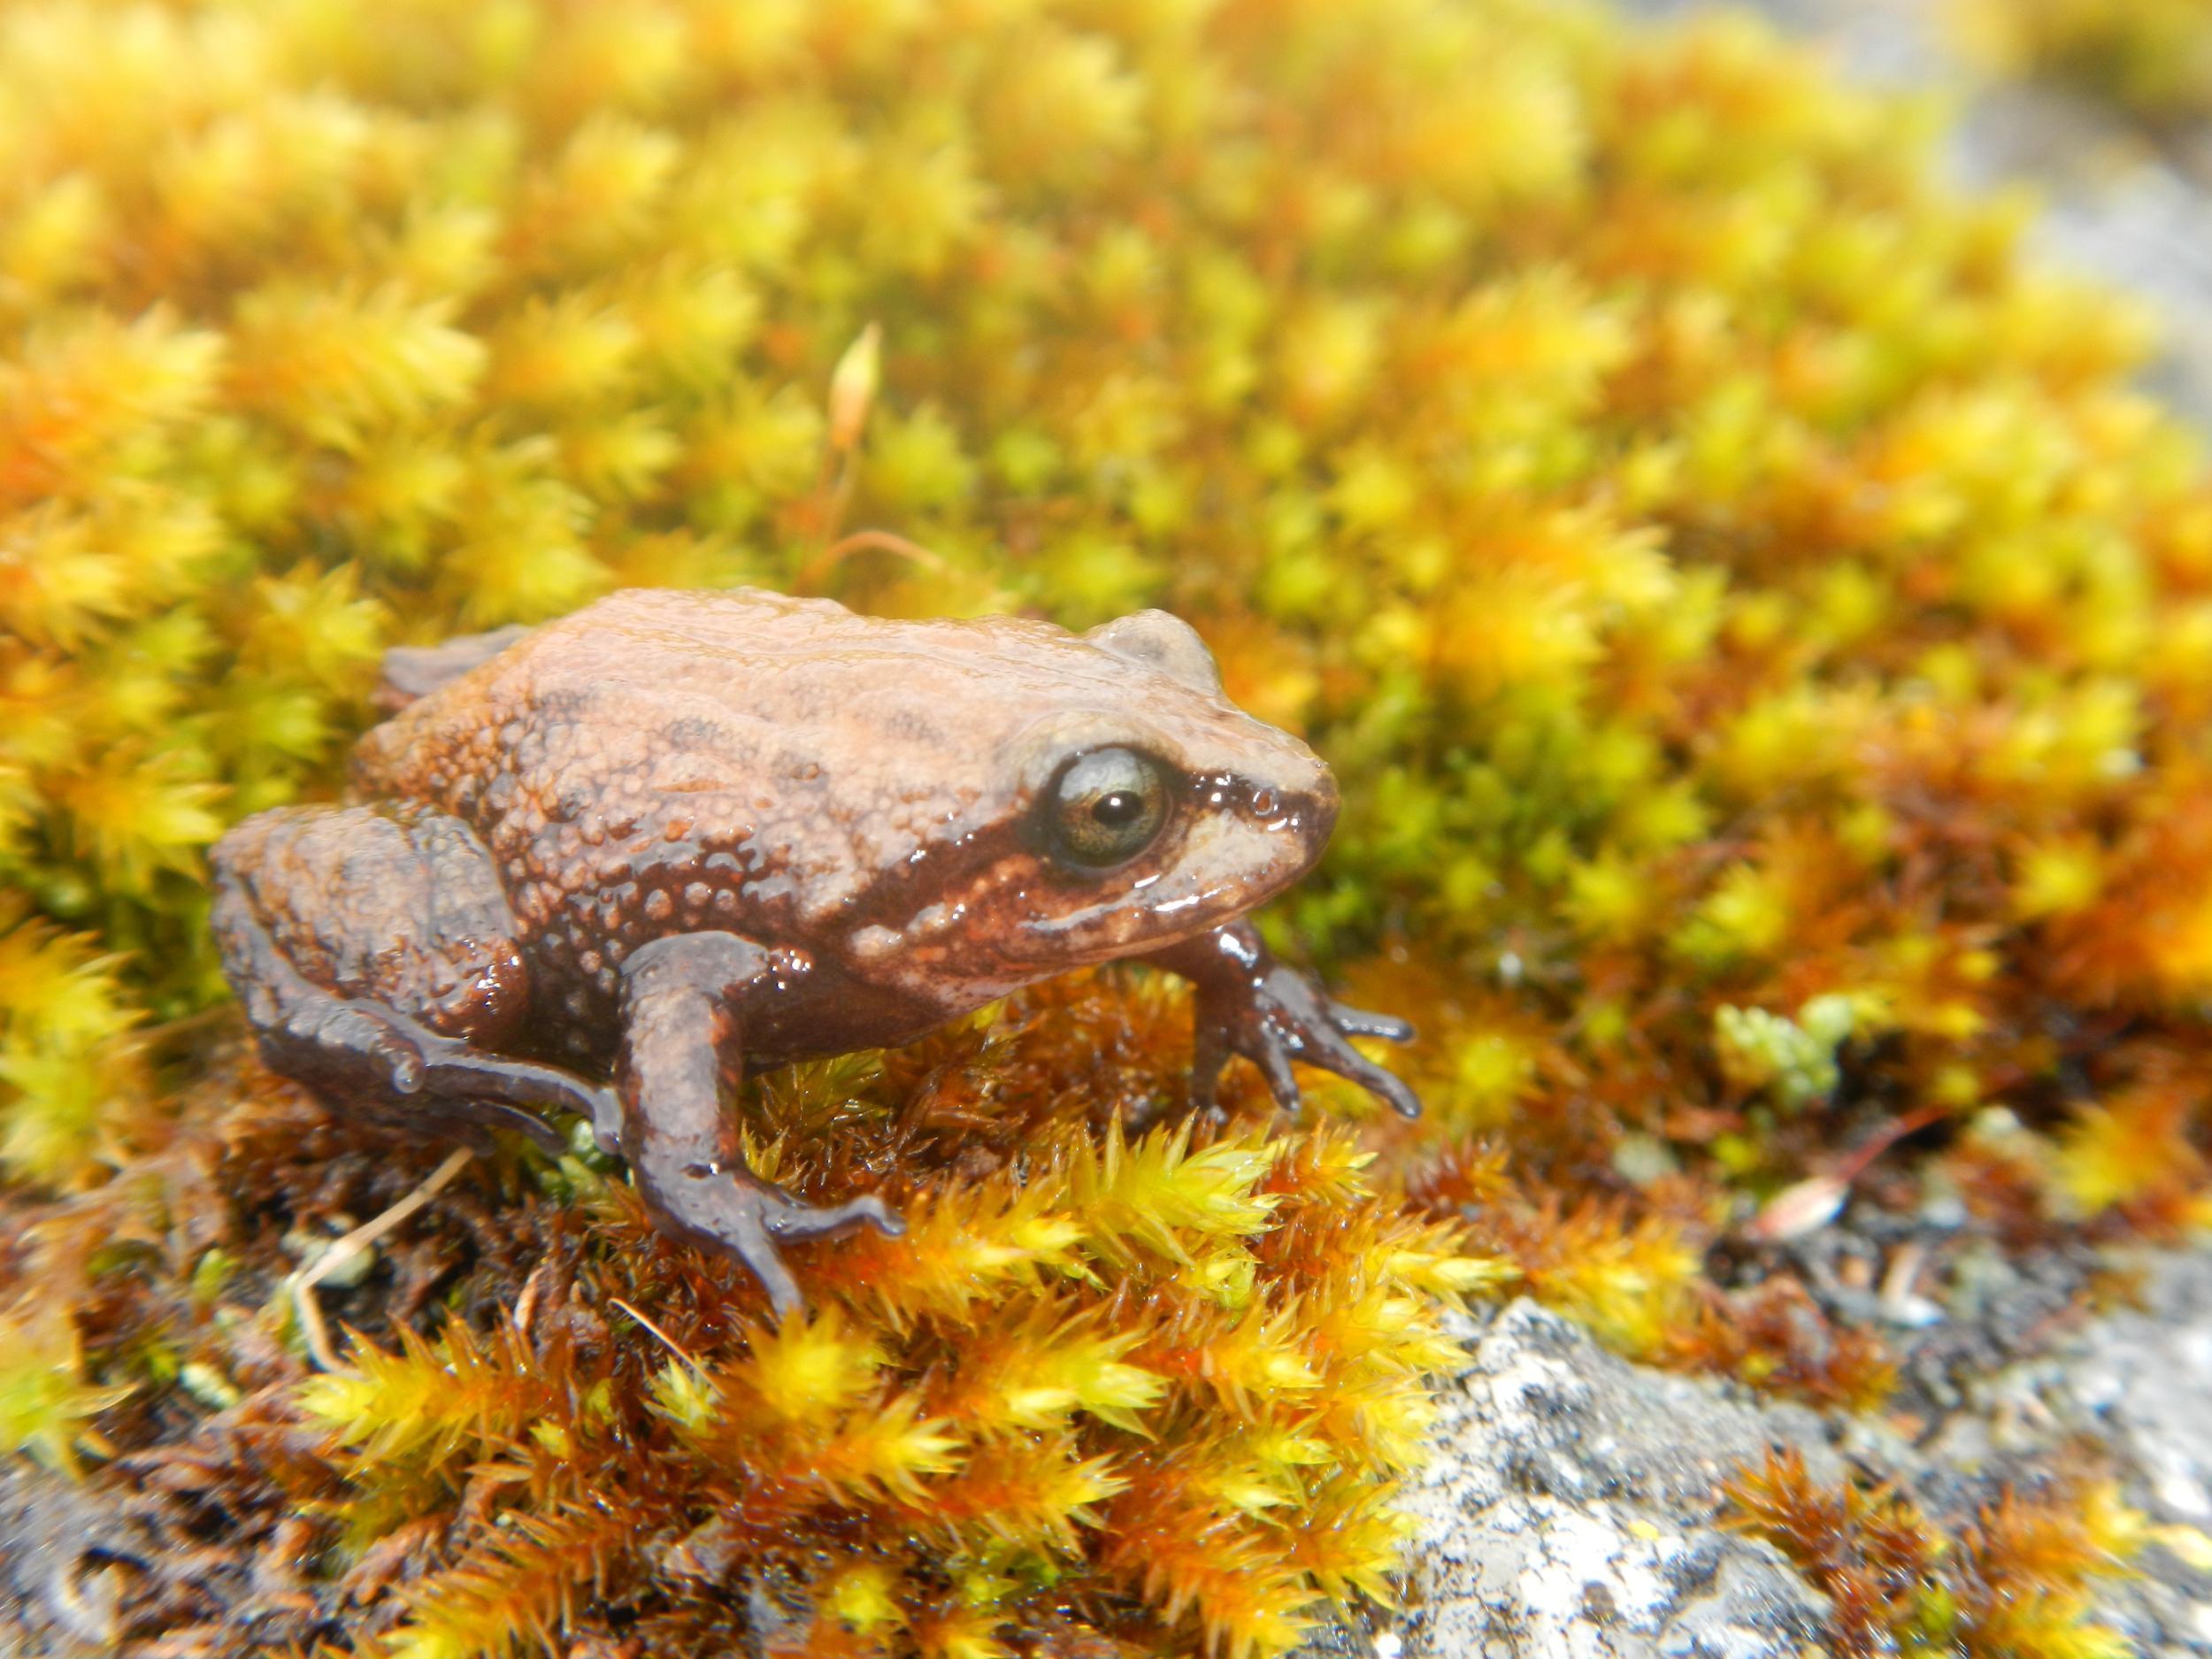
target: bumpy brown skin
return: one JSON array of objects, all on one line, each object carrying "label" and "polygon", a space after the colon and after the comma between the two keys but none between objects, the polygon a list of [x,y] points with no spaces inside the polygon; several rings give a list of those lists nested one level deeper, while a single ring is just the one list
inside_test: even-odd
[{"label": "bumpy brown skin", "polygon": [[[1350,1048],[1348,1035],[1408,1036],[1401,1022],[1343,1008],[1271,959],[1241,916],[1310,867],[1333,826],[1337,799],[1328,771],[1302,744],[1229,705],[1198,636],[1164,612],[1144,612],[1080,635],[1026,619],[911,622],[859,618],[830,602],[736,592],[622,592],[555,624],[390,654],[382,695],[396,715],[365,735],[354,759],[353,804],[265,812],[236,826],[213,850],[223,962],[271,1064],[346,1105],[449,1132],[509,1126],[558,1144],[536,1107],[588,1116],[603,1146],[626,1156],[655,1215],[671,1231],[740,1255],[785,1311],[799,1300],[775,1241],[895,1220],[872,1196],[820,1210],[798,1203],[743,1168],[719,1101],[746,1067],[902,1041],[1023,984],[1085,964],[1141,956],[1191,977],[1198,992],[1194,1100],[1207,1100],[1230,1052],[1254,1058],[1286,1105],[1296,1104],[1294,1057],[1349,1075],[1404,1112],[1418,1110],[1405,1086]],[[1168,778],[1165,824],[1140,854],[1102,871],[1070,862],[1041,817],[1073,758],[1113,748],[1150,756]]]}]

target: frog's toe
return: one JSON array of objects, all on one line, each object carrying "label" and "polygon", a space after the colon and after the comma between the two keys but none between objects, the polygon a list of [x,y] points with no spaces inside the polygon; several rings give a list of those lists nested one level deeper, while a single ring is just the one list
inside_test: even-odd
[{"label": "frog's toe", "polygon": [[764,1224],[771,1234],[780,1240],[809,1239],[833,1235],[864,1224],[888,1236],[898,1236],[904,1232],[903,1221],[887,1209],[879,1197],[870,1194],[832,1206],[822,1207],[808,1206],[786,1197],[783,1208],[770,1208],[764,1216]]},{"label": "frog's toe", "polygon": [[746,1192],[724,1226],[715,1230],[718,1241],[740,1258],[763,1286],[780,1321],[803,1310],[803,1296],[775,1243],[775,1232],[769,1220],[774,1206],[766,1194]]},{"label": "frog's toe", "polygon": [[664,1225],[702,1247],[737,1257],[761,1285],[780,1319],[803,1309],[803,1298],[778,1245],[780,1239],[803,1235],[786,1226],[795,1204],[773,1187],[742,1184],[720,1174],[689,1176],[685,1187],[677,1197]]},{"label": "frog's toe", "polygon": [[681,1207],[672,1217],[676,1229],[699,1242],[736,1256],[760,1282],[780,1318],[802,1309],[804,1300],[779,1246],[838,1234],[865,1225],[893,1237],[903,1233],[903,1222],[872,1194],[828,1206],[808,1205],[766,1182],[733,1181],[725,1172],[703,1173],[686,1181],[692,1189],[678,1197]]},{"label": "frog's toe", "polygon": [[1339,1030],[1314,1029],[1301,1032],[1294,1045],[1256,1044],[1248,1051],[1265,1077],[1279,1107],[1296,1117],[1302,1110],[1302,1096],[1292,1069],[1291,1059],[1346,1078],[1406,1118],[1418,1118],[1421,1109],[1417,1096],[1402,1079],[1359,1053]]},{"label": "frog's toe", "polygon": [[1402,1020],[1350,1009],[1332,1000],[1327,1003],[1332,1029],[1317,1034],[1311,1051],[1303,1056],[1310,1063],[1348,1079],[1408,1119],[1417,1118],[1422,1111],[1417,1098],[1403,1079],[1359,1052],[1348,1039],[1364,1036],[1399,1042],[1411,1041],[1413,1028]]},{"label": "frog's toe", "polygon": [[1290,1055],[1279,1041],[1262,1040],[1252,1043],[1247,1050],[1248,1055],[1259,1068],[1279,1108],[1294,1118],[1302,1111],[1302,1095],[1295,1077]]},{"label": "frog's toe", "polygon": [[622,1156],[621,1133],[623,1124],[623,1110],[618,1094],[612,1088],[603,1086],[588,1086],[588,1118],[595,1147],[602,1154],[611,1158]]},{"label": "frog's toe", "polygon": [[1419,1118],[1422,1110],[1417,1097],[1409,1085],[1395,1074],[1354,1053],[1348,1060],[1340,1058],[1321,1062],[1386,1104],[1401,1117],[1409,1119]]},{"label": "frog's toe", "polygon": [[1376,1038],[1397,1043],[1410,1042],[1415,1035],[1415,1029],[1409,1022],[1394,1017],[1356,1009],[1332,998],[1325,1002],[1330,1020],[1340,1032],[1348,1036]]}]

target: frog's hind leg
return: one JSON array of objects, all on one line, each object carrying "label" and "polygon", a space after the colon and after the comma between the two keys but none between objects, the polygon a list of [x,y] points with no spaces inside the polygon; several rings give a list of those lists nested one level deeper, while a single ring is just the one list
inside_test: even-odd
[{"label": "frog's hind leg", "polygon": [[529,1010],[529,977],[495,865],[462,821],[421,806],[281,809],[239,824],[213,849],[214,928],[225,967],[271,1068],[310,1085],[330,1100],[436,1127],[518,1129],[551,1151],[564,1145],[558,1133],[532,1106],[586,1115],[610,1144],[620,1121],[614,1094],[557,1068],[508,1058],[495,1051],[512,1040]]}]

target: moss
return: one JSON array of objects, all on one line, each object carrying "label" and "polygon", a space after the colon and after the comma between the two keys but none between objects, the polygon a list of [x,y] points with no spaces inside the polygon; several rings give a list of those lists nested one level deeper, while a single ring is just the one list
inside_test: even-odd
[{"label": "moss", "polygon": [[[368,1326],[347,1338],[344,1369],[316,1374],[304,1364],[291,1258],[336,1217],[385,1208],[420,1181],[432,1155],[353,1137],[301,1092],[223,1067],[198,1088],[165,1149],[124,1178],[31,1213],[7,1266],[47,1323],[1,1325],[0,1433],[66,1470],[95,1453],[117,1494],[181,1459],[186,1489],[240,1516],[304,1511],[313,1537],[230,1521],[225,1548],[319,1558],[319,1579],[265,1639],[337,1636],[355,1650],[421,1659],[504,1654],[552,1629],[640,1635],[656,1653],[717,1652],[750,1594],[775,1588],[802,1608],[788,1651],[1008,1653],[1058,1611],[1144,1651],[1281,1652],[1327,1603],[1386,1599],[1406,1528],[1388,1502],[1432,1417],[1424,1379],[1453,1361],[1440,1316],[1513,1271],[1373,1186],[1373,1156],[1340,1127],[1281,1134],[1249,1109],[1229,1127],[1097,1125],[1065,1102],[1099,1087],[1114,1032],[1125,1044],[1128,1104],[1160,1087],[1171,1007],[1155,987],[1112,979],[1069,981],[893,1057],[852,1056],[773,1077],[752,1101],[756,1163],[806,1193],[893,1166],[908,1233],[795,1256],[811,1311],[778,1325],[741,1267],[664,1239],[630,1189],[580,1160],[494,1159],[438,1197],[432,1225],[398,1236],[344,1308]],[[85,1345],[103,1354],[109,1382],[86,1378]]]},{"label": "moss", "polygon": [[[12,1438],[119,1486],[198,1446],[254,1548],[306,1548],[272,1517],[322,1504],[311,1607],[352,1597],[351,1635],[425,1654],[490,1649],[547,1624],[664,1620],[671,1652],[729,1640],[739,1582],[812,1587],[813,1644],[982,1655],[1049,1626],[1272,1652],[1315,1600],[1380,1592],[1397,1533],[1382,1501],[1418,1440],[1438,1298],[1519,1282],[1639,1356],[1863,1408],[1894,1374],[1874,1339],[1826,1326],[1770,1242],[1844,1201],[1910,1207],[1924,1176],[1961,1193],[1970,1243],[2171,1237],[2207,1219],[2206,1006],[2212,991],[2212,489],[2193,440],[2128,384],[2147,338],[2132,308],[2024,264],[2016,202],[1959,200],[1933,180],[1923,111],[1853,90],[1740,19],[1640,35],[1586,9],[1507,0],[985,4],[246,4],[51,0],[0,23],[0,1004],[8,1314],[53,1361],[11,1396]],[[384,1357],[305,1394],[281,1242],[374,1214],[426,1173],[219,1058],[230,1036],[204,926],[203,850],[237,816],[332,790],[384,646],[556,614],[618,583],[743,582],[826,592],[884,613],[1033,610],[1073,624],[1162,603],[1202,627],[1234,695],[1330,756],[1348,803],[1329,861],[1266,926],[1424,1037],[1408,1060],[1431,1114],[1409,1128],[1316,1081],[1361,1135],[1269,1128],[1251,1079],[1226,1125],[1179,1139],[1181,1004],[1141,977],[1073,984],[867,1070],[771,1079],[750,1105],[764,1158],[823,1192],[899,1171],[914,1232],[813,1250],[816,1323],[769,1339],[744,1286],[651,1240],[604,1171],[500,1159],[442,1194],[342,1309]],[[482,1383],[483,1409],[392,1441],[431,1373]],[[796,1554],[703,1525],[772,1498],[800,1519]],[[834,1383],[802,1422],[779,1416],[763,1364]],[[848,1461],[772,1489],[739,1474],[830,1448]],[[628,1475],[588,1486],[580,1447]]]},{"label": "moss", "polygon": [[2134,1649],[2124,1633],[2091,1619],[2089,1587],[2100,1579],[2127,1573],[2129,1559],[2151,1534],[2146,1517],[2125,1504],[2110,1485],[2057,1475],[2034,1493],[2008,1490],[1970,1518],[1938,1521],[1892,1489],[1852,1483],[1824,1490],[1810,1480],[1800,1455],[1770,1454],[1763,1468],[1741,1471],[1724,1489],[1724,1523],[1776,1545],[1831,1597],[1839,1650],[1847,1655],[1952,1653],[1975,1659],[2116,1659]]},{"label": "moss", "polygon": [[2212,18],[2198,0],[1953,0],[1955,25],[1966,46],[1993,68],[2007,73],[2032,73],[2063,80],[2109,98],[2139,116],[2161,122],[2199,117],[2212,108]]}]

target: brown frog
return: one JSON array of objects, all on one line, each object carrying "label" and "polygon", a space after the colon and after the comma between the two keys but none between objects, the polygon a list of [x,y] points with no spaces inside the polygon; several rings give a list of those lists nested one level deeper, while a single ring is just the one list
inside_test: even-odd
[{"label": "brown frog", "polygon": [[1343,1007],[1271,956],[1243,917],[1315,862],[1338,810],[1331,772],[1301,741],[1236,710],[1195,632],[1165,612],[1142,611],[1079,635],[1029,619],[891,621],[765,592],[620,592],[560,621],[389,654],[383,695],[397,713],[364,736],[353,760],[352,804],[278,809],[242,822],[214,848],[215,926],[226,968],[271,1067],[374,1115],[449,1132],[516,1128],[552,1149],[563,1140],[535,1108],[586,1116],[602,1148],[623,1157],[664,1229],[741,1256],[783,1312],[799,1298],[776,1244],[868,1223],[893,1233],[900,1225],[874,1195],[814,1208],[745,1168],[721,1097],[749,1067],[905,1041],[1025,984],[1082,965],[1134,956],[1187,975],[1196,992],[1192,1102],[1207,1102],[1232,1052],[1256,1062],[1280,1102],[1296,1105],[1294,1058],[1342,1073],[1409,1116],[1419,1110],[1406,1085],[1356,1052],[1348,1036],[1409,1037],[1402,1021]]}]

